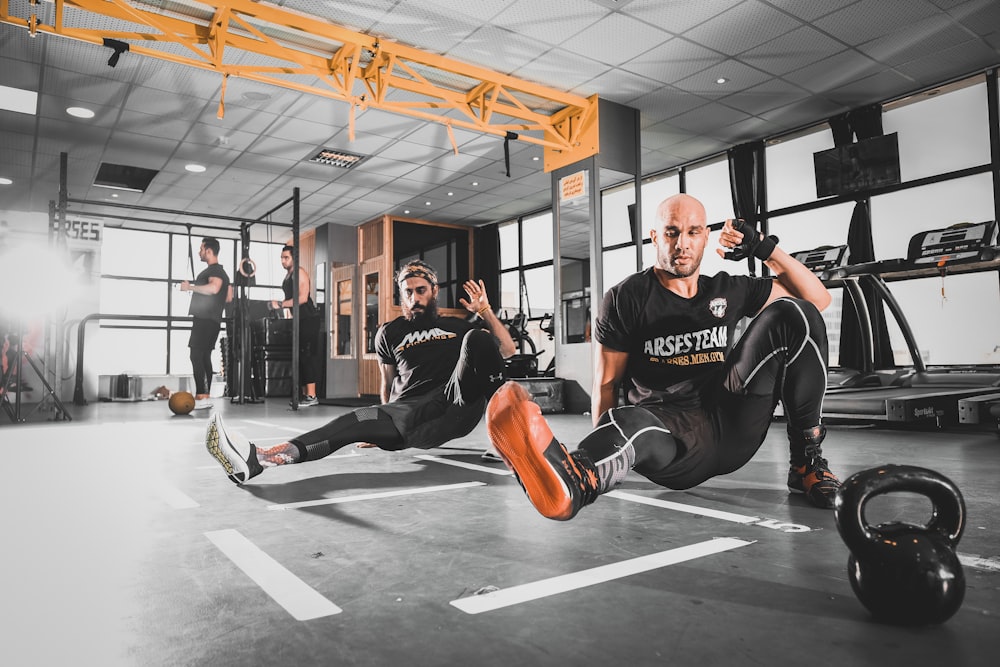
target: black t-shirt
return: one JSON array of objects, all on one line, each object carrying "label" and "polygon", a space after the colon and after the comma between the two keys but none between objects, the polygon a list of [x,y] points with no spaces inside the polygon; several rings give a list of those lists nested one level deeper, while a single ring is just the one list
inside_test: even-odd
[{"label": "black t-shirt", "polygon": [[193,292],[189,309],[189,315],[198,318],[211,320],[215,322],[221,322],[230,282],[227,274],[219,263],[208,265],[197,277],[193,283],[195,285],[206,285],[213,276],[222,279],[222,286],[218,293],[211,295],[205,295]]},{"label": "black t-shirt", "polygon": [[412,322],[401,316],[380,327],[376,336],[376,349],[381,363],[396,366],[397,372],[390,394],[390,401],[423,395],[447,383],[457,364],[463,338],[467,332],[478,327],[465,320],[448,316],[444,316],[431,320],[421,316]]},{"label": "black t-shirt", "polygon": [[699,276],[697,294],[688,300],[662,286],[651,268],[627,278],[606,293],[596,325],[596,340],[606,347],[629,354],[624,379],[627,400],[630,404],[667,403],[697,405],[700,401],[697,394],[707,379],[718,375],[733,344],[736,326],[743,317],[755,315],[763,306],[771,292],[771,279],[734,276],[721,272],[713,276]]}]

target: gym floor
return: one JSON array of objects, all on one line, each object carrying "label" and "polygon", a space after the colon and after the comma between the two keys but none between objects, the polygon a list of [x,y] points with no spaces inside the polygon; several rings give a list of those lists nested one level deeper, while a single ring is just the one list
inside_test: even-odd
[{"label": "gym floor", "polygon": [[[951,478],[963,492],[969,519],[957,548],[968,583],[963,607],[945,624],[913,629],[874,622],[850,589],[846,568],[849,551],[837,533],[833,512],[813,508],[785,491],[786,455],[783,425],[775,424],[759,454],[741,470],[686,492],[667,491],[634,474],[611,496],[603,496],[568,523],[540,518],[502,464],[480,460],[488,444],[483,423],[468,437],[429,451],[346,448],[321,461],[266,471],[242,488],[231,483],[202,445],[209,410],[173,417],[164,402],[70,405],[74,421],[3,424],[0,434],[7,472],[4,476],[0,665],[510,665],[628,664],[633,665],[994,665],[1000,645],[1000,440],[995,433],[920,432],[833,425],[823,449],[839,477],[889,462],[929,467]],[[348,409],[323,405],[292,412],[280,398],[252,406],[215,400],[228,426],[267,446],[319,425]],[[924,497],[898,492],[877,497],[868,505],[868,521],[927,522],[932,506]],[[553,431],[571,447],[589,430],[590,416],[550,415]]]}]

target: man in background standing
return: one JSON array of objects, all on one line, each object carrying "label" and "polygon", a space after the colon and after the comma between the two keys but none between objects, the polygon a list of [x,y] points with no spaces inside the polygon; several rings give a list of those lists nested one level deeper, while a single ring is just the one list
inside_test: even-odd
[{"label": "man in background standing", "polygon": [[214,237],[204,237],[199,248],[199,258],[208,265],[193,282],[185,280],[180,283],[180,290],[192,293],[189,315],[194,318],[189,343],[190,355],[195,383],[195,409],[211,408],[210,390],[213,373],[211,356],[217,341],[222,319],[223,312],[229,292],[230,279],[218,261],[220,242]]}]

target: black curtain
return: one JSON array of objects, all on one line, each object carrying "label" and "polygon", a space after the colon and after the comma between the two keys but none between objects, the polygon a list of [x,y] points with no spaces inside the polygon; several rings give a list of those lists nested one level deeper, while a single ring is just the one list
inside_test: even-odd
[{"label": "black curtain", "polygon": [[[756,229],[761,230],[761,207],[763,200],[763,141],[755,141],[735,146],[727,151],[732,198],[735,216],[742,219]],[[756,275],[756,261],[752,256],[747,259],[750,275]]]},{"label": "black curtain", "polygon": [[[482,280],[485,286],[490,303],[496,312],[500,307],[500,268],[499,245],[499,223],[476,228],[473,233],[474,247],[474,275],[469,278]],[[464,278],[459,277],[460,281],[464,282]]]},{"label": "black curtain", "polygon": [[[870,105],[833,117],[829,121],[835,145],[839,147],[853,143],[854,137],[861,140],[883,135],[882,120],[882,110],[880,105]],[[850,264],[857,264],[875,261],[873,245],[869,202],[867,198],[857,200],[849,228],[847,241]],[[895,367],[886,321],[884,305],[873,287],[862,282],[861,288],[864,295],[873,329],[874,368]],[[841,328],[840,363],[842,367],[858,369],[866,367],[862,355],[860,321],[852,308],[845,308],[842,314]]]}]

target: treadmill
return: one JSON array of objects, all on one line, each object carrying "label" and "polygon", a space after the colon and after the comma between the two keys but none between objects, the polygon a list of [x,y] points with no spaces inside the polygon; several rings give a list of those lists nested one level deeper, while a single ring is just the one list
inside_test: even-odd
[{"label": "treadmill", "polygon": [[[847,246],[826,247],[795,253],[795,257],[818,275],[827,287],[841,287],[845,290],[844,309],[853,306],[862,332],[861,349],[862,369],[830,369],[823,418],[882,422],[923,427],[943,428],[961,424],[995,424],[1000,414],[1000,369],[985,370],[973,367],[927,368],[921,356],[912,330],[887,283],[896,280],[1000,269],[1000,246],[992,245],[996,230],[996,221],[958,225],[945,229],[918,233],[910,240],[906,259],[893,259],[853,265],[846,264]],[[874,336],[870,315],[871,310],[862,288],[864,284],[881,301],[895,320],[905,340],[912,362],[910,368],[874,369]]]}]

